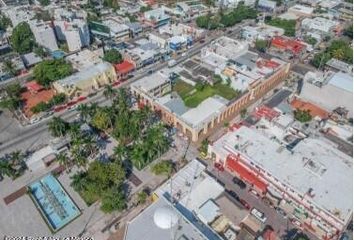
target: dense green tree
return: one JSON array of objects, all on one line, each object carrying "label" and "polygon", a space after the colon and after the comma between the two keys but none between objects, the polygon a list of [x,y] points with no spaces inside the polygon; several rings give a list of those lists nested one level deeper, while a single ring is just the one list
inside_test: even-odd
[{"label": "dense green tree", "polygon": [[351,39],[353,39],[353,25],[349,26],[349,27],[345,29],[343,34],[346,36],[347,36]]},{"label": "dense green tree", "polygon": [[115,49],[111,49],[107,51],[106,51],[104,55],[103,60],[104,60],[110,63],[115,64],[121,63],[123,60],[121,53],[117,50]]},{"label": "dense green tree", "polygon": [[298,109],[294,111],[294,118],[300,122],[304,123],[307,122],[311,121],[312,117],[309,110],[302,110]]},{"label": "dense green tree", "polygon": [[117,91],[110,85],[106,85],[104,90],[103,93],[103,95],[107,98],[105,99],[110,99],[112,100],[115,96],[116,98]]},{"label": "dense green tree", "polygon": [[144,191],[142,191],[138,193],[138,196],[137,194],[138,199],[137,199],[139,204],[145,204],[148,197],[148,194]]},{"label": "dense green tree", "polygon": [[34,36],[30,28],[29,24],[25,22],[21,22],[16,26],[14,27],[11,38],[11,44],[15,51],[19,53],[19,54],[23,54],[28,53],[32,51],[35,45],[35,41]]},{"label": "dense green tree", "polygon": [[40,46],[38,46],[34,48],[33,52],[38,55],[38,56],[44,58],[42,57],[47,57],[48,55],[48,54],[44,47]]},{"label": "dense green tree", "polygon": [[80,117],[84,122],[88,121],[88,120],[92,115],[91,116],[92,112],[92,109],[86,104],[80,104],[78,107],[78,112],[79,110]]},{"label": "dense green tree", "polygon": [[39,0],[39,3],[43,6],[48,6],[50,4],[50,0]]},{"label": "dense green tree", "polygon": [[7,16],[1,15],[0,16],[0,30],[5,31],[6,31],[6,30],[10,25],[11,27],[11,21]]},{"label": "dense green tree", "polygon": [[126,201],[124,193],[121,186],[117,187],[118,186],[115,186],[104,192],[101,201],[101,210],[106,213],[110,213],[114,211],[122,211],[126,206]]},{"label": "dense green tree", "polygon": [[11,178],[13,178],[15,175],[15,170],[9,161],[5,159],[0,159],[0,176],[7,176]]},{"label": "dense green tree", "polygon": [[107,130],[111,128],[112,128],[113,124],[112,122],[113,120],[113,116],[110,108],[99,108],[92,117],[91,122],[93,126],[99,129],[103,130]]},{"label": "dense green tree", "polygon": [[314,45],[318,42],[317,41],[314,37],[308,36],[307,35],[304,39],[306,43],[313,45]]},{"label": "dense green tree", "polygon": [[118,0],[104,0],[103,3],[104,6],[107,7],[112,8],[116,10],[116,9],[120,9],[119,8]]},{"label": "dense green tree", "polygon": [[332,58],[335,58],[351,64],[353,63],[353,50],[348,43],[342,40],[335,40],[333,41],[332,41],[329,47],[323,52],[316,54],[315,55],[311,62],[314,66],[318,68],[322,68],[326,63],[326,62]]},{"label": "dense green tree", "polygon": [[141,6],[140,8],[140,12],[143,13],[147,11],[150,11],[152,8],[149,6]]},{"label": "dense green tree", "polygon": [[17,75],[18,71],[16,68],[15,64],[10,60],[6,60],[4,63],[4,67],[5,73],[6,71],[9,75],[13,76],[12,77]]},{"label": "dense green tree", "polygon": [[55,81],[66,77],[72,74],[73,73],[73,69],[71,64],[62,59],[56,59],[54,60],[45,60],[35,66],[34,71],[34,76],[37,82],[42,85],[46,87],[49,87],[51,83]]},{"label": "dense green tree", "polygon": [[4,108],[8,109],[12,111],[15,110],[20,107],[21,103],[20,94],[21,96],[22,91],[22,87],[17,83],[13,83],[15,84],[10,84],[5,87],[5,91],[7,95],[6,98],[0,101],[0,108]]},{"label": "dense green tree", "polygon": [[284,30],[284,35],[292,37],[295,36],[295,32],[296,22],[295,20],[289,20],[277,18],[271,18],[271,17],[265,19],[266,24],[285,29]]},{"label": "dense green tree", "polygon": [[57,137],[64,137],[67,132],[69,128],[69,124],[61,118],[59,117],[54,116],[48,123],[49,130],[52,136]]}]

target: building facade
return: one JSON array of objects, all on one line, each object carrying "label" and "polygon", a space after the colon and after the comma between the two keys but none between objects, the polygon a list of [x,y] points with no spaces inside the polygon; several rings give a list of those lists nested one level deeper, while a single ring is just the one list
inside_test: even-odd
[{"label": "building facade", "polygon": [[[164,106],[165,105],[159,103],[156,99],[162,96],[167,92],[171,85],[167,77],[161,82],[161,86],[157,86],[158,89],[168,89],[165,91],[159,91],[164,94],[158,95],[153,95],[137,84],[132,84],[131,89],[132,93],[139,99],[142,104],[149,106],[155,111],[159,112],[162,118],[162,120],[180,130],[194,142],[200,140],[209,135],[211,131],[225,122],[235,117],[243,109],[245,109],[265,95],[269,91],[273,89],[277,86],[288,76],[290,68],[290,64],[286,63],[277,70],[274,74],[263,80],[255,81],[249,85],[248,89],[240,96],[237,99],[222,105],[218,99],[211,100],[202,104],[203,111],[210,112],[214,111],[213,113],[208,115],[201,123],[196,124],[187,120]],[[215,105],[216,109],[211,109],[209,104]],[[198,114],[198,110],[196,110],[194,114]]]},{"label": "building facade", "polygon": [[[287,132],[283,135],[284,139],[260,129],[239,125],[208,146],[208,156],[215,161],[222,164],[224,168],[246,182],[273,206],[283,209],[291,220],[295,219],[301,223],[301,227],[314,234],[320,239],[326,240],[331,239],[338,239],[341,233],[346,227],[352,216],[351,192],[352,186],[352,170],[351,157],[341,152],[330,144],[320,139],[309,138],[305,139]],[[289,139],[290,134],[293,138],[302,139],[295,144],[286,144],[285,139]],[[274,128],[274,123],[263,121],[269,129]],[[343,201],[336,201],[338,194]]]}]

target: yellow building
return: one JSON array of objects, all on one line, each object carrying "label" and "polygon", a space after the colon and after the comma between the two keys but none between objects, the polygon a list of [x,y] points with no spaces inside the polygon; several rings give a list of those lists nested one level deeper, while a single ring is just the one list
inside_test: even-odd
[{"label": "yellow building", "polygon": [[64,93],[70,97],[77,96],[87,95],[93,92],[95,92],[100,88],[107,84],[114,82],[117,78],[116,73],[114,67],[110,64],[106,62],[103,62],[98,64],[88,67],[68,77],[61,80],[56,81],[53,85],[58,93]]}]

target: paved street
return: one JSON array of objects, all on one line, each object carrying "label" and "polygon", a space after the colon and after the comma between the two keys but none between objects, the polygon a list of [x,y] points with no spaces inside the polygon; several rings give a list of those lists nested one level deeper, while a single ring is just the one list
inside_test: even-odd
[{"label": "paved street", "polygon": [[[16,120],[12,119],[8,114],[0,115],[0,122],[5,124],[4,126],[0,125],[0,128],[7,134],[1,134],[0,137],[0,154],[4,154],[16,150],[23,150],[21,151],[33,150],[33,146],[37,146],[43,143],[48,143],[51,138],[47,130],[47,124],[51,117],[44,119],[37,123],[23,127],[18,124],[15,124]],[[222,31],[215,34],[211,34],[207,36],[204,43],[198,43],[184,56],[180,56],[176,61],[180,63],[199,53],[201,49],[220,36],[224,34]],[[127,87],[132,83],[148,75],[150,70],[155,72],[167,67],[167,62],[160,63],[160,62],[152,66],[148,66],[145,70],[137,75],[118,86],[121,87]],[[103,89],[94,96],[81,103],[97,102],[100,105],[106,105],[108,102],[102,94]],[[77,110],[67,110],[64,112],[56,113],[52,116],[59,116],[68,121],[73,120],[77,114]],[[240,32],[242,26],[249,24],[246,22],[233,28],[232,32],[229,35]]]}]

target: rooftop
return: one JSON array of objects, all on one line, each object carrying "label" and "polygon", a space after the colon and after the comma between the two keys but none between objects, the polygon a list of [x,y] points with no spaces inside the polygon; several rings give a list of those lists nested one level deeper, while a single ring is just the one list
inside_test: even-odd
[{"label": "rooftop", "polygon": [[157,72],[145,77],[131,84],[131,87],[139,88],[140,89],[147,93],[161,85],[169,81],[168,77],[160,72]]},{"label": "rooftop", "polygon": [[[159,240],[163,240],[170,239],[172,232],[175,239],[187,239],[204,240],[208,239],[200,233],[191,223],[186,220],[183,216],[175,207],[171,207],[171,204],[167,200],[162,197],[146,209],[130,222],[128,223],[124,240],[136,240],[147,239],[147,235],[150,239]],[[177,216],[178,220],[178,224],[175,224],[172,228],[167,228],[165,229],[161,228],[152,220],[159,209],[163,209],[164,208],[170,208],[173,213]],[[172,216],[165,216],[168,220],[172,219]]]},{"label": "rooftop", "polygon": [[[155,192],[159,199],[145,210],[128,224],[125,240],[136,240],[145,239],[149,235],[149,239],[160,240],[165,240],[171,238],[171,231],[174,235],[175,239],[220,240],[221,238],[207,225],[195,220],[193,212],[196,211],[211,199],[217,198],[224,190],[222,186],[218,184],[215,180],[204,172],[207,167],[195,159],[190,162],[160,187]],[[171,195],[173,199],[173,204],[170,204]]]},{"label": "rooftop", "polygon": [[329,84],[341,89],[352,93],[353,91],[353,77],[350,75],[346,73],[341,72],[337,72],[331,77],[328,84]]},{"label": "rooftop", "polygon": [[85,81],[106,71],[111,68],[112,68],[112,65],[106,62],[102,62],[102,63],[97,64],[86,68],[79,72],[73,74],[61,80],[56,81],[56,83],[60,85],[65,87],[69,87],[73,85],[77,85],[80,81]]},{"label": "rooftop", "polygon": [[[303,196],[305,196],[311,188],[313,195],[311,200],[314,204],[338,217],[344,221],[348,221],[352,214],[352,203],[353,199],[352,194],[353,183],[352,158],[336,149],[334,146],[327,142],[319,139],[309,138],[303,140],[293,147],[292,152],[286,149],[281,142],[274,140],[272,136],[255,129],[242,126],[238,130],[228,133],[214,143],[213,148],[217,150],[225,158],[231,153],[235,154],[240,153],[242,157],[247,161],[251,161],[263,169],[284,184]],[[236,142],[239,147],[237,151],[235,147]],[[342,196],[340,199],[336,196]]]},{"label": "rooftop", "polygon": [[353,65],[347,63],[334,58],[331,58],[326,64],[326,65],[335,69],[341,71],[351,74],[353,70]]},{"label": "rooftop", "polygon": [[202,58],[210,53],[214,53],[223,57],[227,59],[234,59],[248,51],[248,45],[246,42],[235,40],[231,38],[224,36],[215,40],[209,44],[209,45],[202,49]]},{"label": "rooftop", "polygon": [[73,67],[78,70],[80,71],[90,66],[103,62],[101,58],[99,58],[103,56],[103,52],[99,51],[92,51],[88,49],[85,49],[81,51],[67,56],[64,58],[71,63],[72,63]]},{"label": "rooftop", "polygon": [[313,13],[314,9],[315,8],[305,6],[303,5],[295,4],[297,5],[293,5],[295,6],[289,8],[288,11],[302,12],[300,13],[304,14],[309,15]]},{"label": "rooftop", "polygon": [[303,110],[309,110],[312,117],[318,117],[322,119],[327,119],[329,115],[329,113],[325,110],[309,102],[303,101],[299,99],[295,99],[291,102],[291,106],[295,109],[294,110],[298,109]]},{"label": "rooftop", "polygon": [[282,49],[290,50],[291,51],[295,54],[297,54],[301,52],[302,50],[306,49],[306,45],[305,45],[299,41],[288,38],[277,36],[275,36],[272,40],[272,46]]}]

